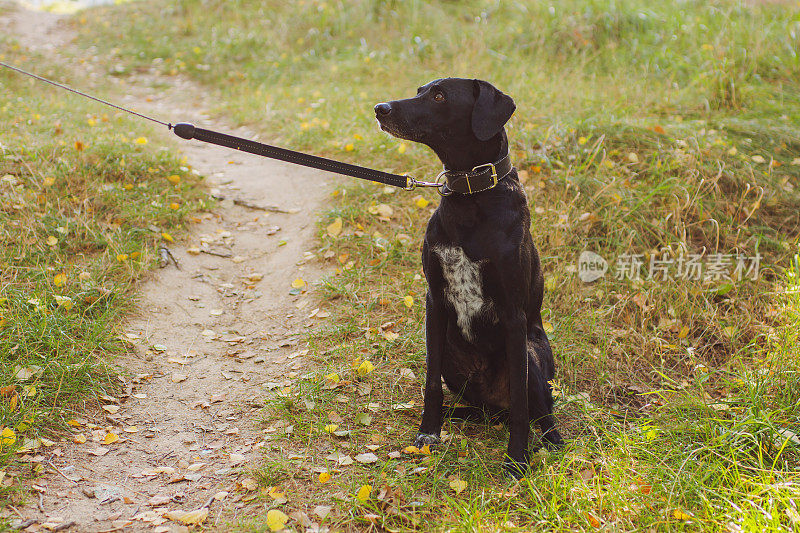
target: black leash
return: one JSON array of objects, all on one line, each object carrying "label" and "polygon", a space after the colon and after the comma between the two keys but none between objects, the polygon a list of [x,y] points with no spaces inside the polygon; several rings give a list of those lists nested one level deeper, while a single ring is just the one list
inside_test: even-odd
[{"label": "black leash", "polygon": [[[463,194],[472,194],[493,188],[498,182],[509,174],[512,169],[508,155],[496,162],[477,166],[469,172],[445,171],[440,173],[435,182],[421,181],[409,176],[390,173],[299,152],[197,127],[188,123],[178,123],[174,125],[117,105],[0,61],[1,66],[119,110],[165,126],[181,138],[189,140],[193,139],[299,165],[305,166],[410,190],[420,187],[436,187],[444,196],[457,192]],[[439,182],[443,176],[446,182]]]}]

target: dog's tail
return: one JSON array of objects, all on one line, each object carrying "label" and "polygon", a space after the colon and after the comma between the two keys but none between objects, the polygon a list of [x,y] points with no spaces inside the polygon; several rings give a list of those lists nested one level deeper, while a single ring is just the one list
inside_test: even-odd
[{"label": "dog's tail", "polygon": [[479,423],[485,423],[494,424],[507,422],[508,418],[508,412],[487,406],[482,407],[458,405],[454,405],[445,407],[445,417],[469,421]]}]

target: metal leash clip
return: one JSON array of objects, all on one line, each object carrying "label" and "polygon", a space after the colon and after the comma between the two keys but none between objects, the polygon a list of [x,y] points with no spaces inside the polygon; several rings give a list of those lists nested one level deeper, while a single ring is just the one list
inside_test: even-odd
[{"label": "metal leash clip", "polygon": [[405,176],[407,181],[407,185],[403,189],[407,191],[411,191],[418,187],[435,187],[439,188],[445,185],[438,182],[439,178],[437,175],[437,182],[419,181],[414,178],[409,176]]}]

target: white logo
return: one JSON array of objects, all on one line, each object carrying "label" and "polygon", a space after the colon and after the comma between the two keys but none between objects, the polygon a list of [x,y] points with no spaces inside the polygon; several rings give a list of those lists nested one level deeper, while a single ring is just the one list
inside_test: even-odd
[{"label": "white logo", "polygon": [[592,282],[604,276],[608,270],[608,263],[603,257],[591,251],[583,251],[580,255],[578,261],[578,275],[581,280],[586,283]]}]

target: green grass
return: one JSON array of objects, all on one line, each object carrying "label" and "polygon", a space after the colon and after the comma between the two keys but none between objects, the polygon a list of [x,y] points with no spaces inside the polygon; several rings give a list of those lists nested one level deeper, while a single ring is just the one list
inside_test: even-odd
[{"label": "green grass", "polygon": [[[41,467],[38,463],[13,461],[21,452],[38,448],[45,439],[68,427],[66,421],[94,408],[100,395],[115,395],[120,382],[110,356],[126,351],[119,326],[133,302],[137,282],[144,271],[154,267],[162,233],[179,232],[189,215],[205,205],[198,179],[169,152],[146,144],[146,134],[152,131],[142,124],[4,69],[0,71],[0,121],[3,125],[0,151],[0,381],[0,428],[4,431],[0,448],[0,500],[22,487],[21,481]],[[35,70],[42,75],[77,84],[80,79],[47,59],[27,51],[6,36],[0,39],[0,60]],[[177,185],[166,179],[176,175]]]},{"label": "green grass", "polygon": [[[800,58],[800,13],[794,4],[764,5],[726,1],[665,2],[568,0],[560,3],[475,1],[231,2],[186,0],[178,3],[143,2],[86,12],[76,20],[83,44],[110,51],[108,73],[132,77],[141,69],[191,76],[219,98],[218,111],[260,130],[262,140],[420,177],[434,175],[439,166],[427,149],[379,133],[371,111],[374,103],[413,95],[417,85],[446,75],[486,78],[516,98],[518,109],[508,128],[515,165],[523,172],[531,204],[533,237],[542,255],[547,289],[543,310],[557,358],[558,417],[570,444],[564,453],[537,457],[529,477],[517,486],[498,476],[507,430],[446,422],[449,441],[432,456],[386,456],[409,445],[419,420],[424,366],[422,314],[425,289],[418,259],[424,225],[439,198],[433,193],[409,194],[358,183],[332,192],[329,211],[320,220],[319,256],[338,270],[319,291],[320,305],[333,314],[308,341],[318,369],[279,392],[265,414],[267,443],[264,470],[253,474],[265,487],[258,506],[311,512],[315,505],[335,506],[323,525],[345,530],[367,529],[372,521],[389,530],[586,530],[787,531],[797,527],[800,409],[797,276],[788,269],[797,253],[800,234]],[[762,255],[760,279],[600,281],[584,285],[574,272],[579,252],[589,249],[611,260],[625,253],[677,257],[680,252]],[[353,456],[378,445],[376,464],[339,466],[324,458],[335,451]],[[265,531],[265,513],[255,512],[240,528]],[[358,503],[353,496],[366,483],[374,488],[368,502]],[[290,500],[277,505],[266,489],[274,485]],[[331,238],[324,229],[341,217],[342,234]],[[369,210],[381,203],[393,209],[383,220]],[[324,430],[330,423],[352,432],[340,438]],[[355,369],[367,358],[376,369],[363,377]],[[468,483],[459,495],[449,486],[455,477]],[[318,474],[327,467],[334,476],[321,485]],[[409,410],[391,408],[414,401]]]}]

